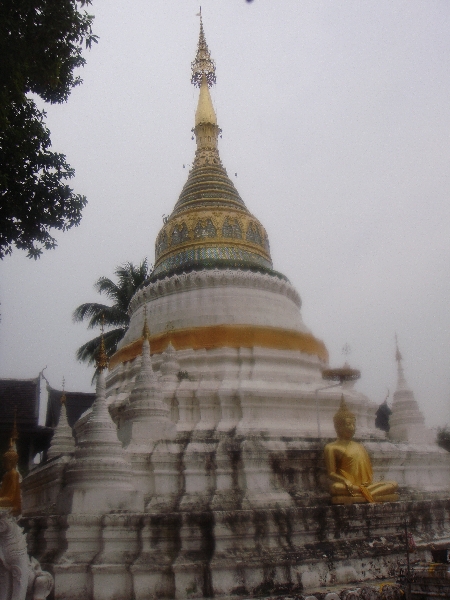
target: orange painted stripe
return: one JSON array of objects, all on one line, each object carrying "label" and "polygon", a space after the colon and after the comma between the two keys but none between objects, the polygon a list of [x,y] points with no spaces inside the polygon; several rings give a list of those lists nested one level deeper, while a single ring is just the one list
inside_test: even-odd
[{"label": "orange painted stripe", "polygon": [[[328,362],[328,352],[323,342],[310,334],[269,327],[254,327],[241,325],[216,325],[218,326],[202,327],[171,331],[150,337],[151,354],[158,354],[165,351],[170,341],[176,350],[191,349],[209,349],[225,347],[237,348],[244,347],[248,348],[257,347],[270,348],[284,350],[295,350],[317,356],[323,361]],[[110,359],[109,368],[113,369],[118,363],[130,361],[142,353],[143,336],[116,352]]]}]

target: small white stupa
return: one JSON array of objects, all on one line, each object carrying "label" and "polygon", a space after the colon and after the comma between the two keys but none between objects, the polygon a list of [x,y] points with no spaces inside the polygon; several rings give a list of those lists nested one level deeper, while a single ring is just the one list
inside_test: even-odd
[{"label": "small white stupa", "polygon": [[86,514],[105,512],[136,506],[136,493],[131,483],[131,466],[129,458],[117,436],[117,426],[113,421],[109,412],[105,395],[105,377],[104,372],[108,364],[102,335],[100,349],[97,359],[97,372],[96,397],[88,418],[77,429],[77,440],[74,458],[68,466],[67,473],[68,494],[70,498],[71,513]]},{"label": "small white stupa", "polygon": [[393,397],[392,412],[389,419],[390,428],[389,431],[389,438],[395,442],[402,442],[412,444],[433,444],[435,436],[432,431],[426,427],[425,420],[412,391],[409,387],[406,381],[402,361],[403,359],[399,349],[397,337],[396,335],[396,352],[395,356],[397,364],[397,387]]},{"label": "small white stupa", "polygon": [[165,403],[160,382],[153,371],[150,352],[150,333],[145,315],[143,331],[143,339],[140,371],[136,377],[134,385],[120,418],[120,439],[129,452],[141,449],[148,453],[150,444],[161,439],[172,439],[176,433],[175,425],[170,417],[170,407]]},{"label": "small white stupa", "polygon": [[75,448],[75,442],[71,428],[68,423],[66,406],[65,383],[63,379],[63,392],[61,398],[61,408],[59,420],[57,425],[55,428],[47,455],[48,459],[52,459],[62,455],[73,455]]}]

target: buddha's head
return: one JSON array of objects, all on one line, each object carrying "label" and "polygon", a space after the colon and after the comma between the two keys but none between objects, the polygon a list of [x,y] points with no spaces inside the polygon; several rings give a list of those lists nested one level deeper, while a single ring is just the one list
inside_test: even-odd
[{"label": "buddha's head", "polygon": [[339,409],[334,416],[333,420],[336,432],[339,438],[346,439],[350,440],[355,433],[356,418],[354,414],[349,410],[345,402],[344,396],[342,394],[341,399],[341,403]]},{"label": "buddha's head", "polygon": [[4,468],[8,471],[12,470],[17,466],[18,460],[18,454],[15,448],[13,441],[11,440],[9,448],[7,452],[3,456],[3,462]]}]

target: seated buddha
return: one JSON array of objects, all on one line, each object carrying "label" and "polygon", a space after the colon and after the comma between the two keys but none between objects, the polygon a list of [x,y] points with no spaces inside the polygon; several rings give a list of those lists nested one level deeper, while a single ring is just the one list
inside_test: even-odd
[{"label": "seated buddha", "polygon": [[331,500],[333,504],[343,504],[385,502],[397,501],[399,497],[397,493],[398,484],[394,481],[387,481],[373,482],[373,473],[370,459],[364,446],[352,439],[355,433],[355,416],[348,408],[342,395],[340,407],[333,420],[338,438],[325,446],[324,453],[327,472],[332,482],[330,486]]},{"label": "seated buddha", "polygon": [[18,461],[18,455],[15,449],[13,440],[11,438],[9,450],[3,455],[3,462],[6,472],[2,479],[0,490],[0,508],[10,508],[13,515],[17,516],[21,514],[21,502],[20,475],[16,468]]}]

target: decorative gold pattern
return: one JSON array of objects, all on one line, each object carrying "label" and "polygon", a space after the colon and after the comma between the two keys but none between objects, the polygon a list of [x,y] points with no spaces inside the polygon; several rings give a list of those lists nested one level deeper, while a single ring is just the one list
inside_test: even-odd
[{"label": "decorative gold pattern", "polygon": [[169,220],[160,231],[155,244],[156,267],[169,256],[175,254],[184,249],[210,245],[212,241],[216,245],[232,245],[263,256],[267,261],[272,262],[268,248],[268,237],[265,230],[258,220],[249,213],[242,210],[223,209],[209,210],[198,208],[183,213]]},{"label": "decorative gold pattern", "polygon": [[[255,327],[240,325],[215,325],[217,326],[201,327],[171,331],[150,337],[151,350],[152,354],[162,353],[170,342],[176,350],[189,349],[208,349],[228,347],[235,348],[259,347],[286,350],[294,350],[317,356],[321,360],[325,362],[328,360],[328,352],[322,341],[315,338],[311,334],[271,327]],[[118,350],[111,358],[109,368],[112,369],[120,363],[130,361],[142,353],[143,337]]]}]

